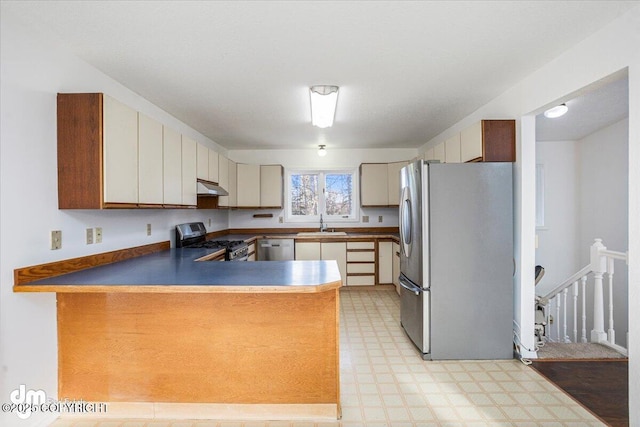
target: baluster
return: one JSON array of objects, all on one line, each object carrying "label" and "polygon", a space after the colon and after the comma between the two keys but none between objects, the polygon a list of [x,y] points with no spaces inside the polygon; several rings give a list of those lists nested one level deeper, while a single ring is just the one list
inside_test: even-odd
[{"label": "baluster", "polygon": [[560,317],[561,301],[561,297],[559,293],[555,298],[556,304],[556,334],[557,342],[561,342],[560,337]]},{"label": "baluster", "polygon": [[582,290],[581,294],[582,310],[582,326],[581,343],[587,343],[586,326],[586,287],[587,277],[586,275],[581,278],[581,286]]},{"label": "baluster", "polygon": [[547,341],[551,341],[551,332],[550,327],[551,329],[551,301],[547,299],[547,303],[545,306],[546,326],[544,332],[546,340]]},{"label": "baluster", "polygon": [[578,289],[578,282],[577,280],[573,283],[572,288],[573,294],[573,332],[574,342],[576,343],[578,342],[577,333],[577,311]]},{"label": "baluster", "polygon": [[609,309],[609,328],[607,334],[608,343],[615,344],[615,335],[613,313],[613,286],[614,264],[614,258],[608,258],[607,261],[608,287]]},{"label": "baluster", "polygon": [[602,243],[602,239],[595,239],[595,243],[591,247],[590,253],[591,265],[591,269],[594,274],[594,305],[593,310],[594,314],[593,323],[593,328],[591,332],[591,342],[602,342],[606,340],[606,334],[604,331],[604,312],[603,289],[603,274],[606,270],[606,257],[600,254],[600,250],[606,250],[606,248]]},{"label": "baluster", "polygon": [[567,334],[567,311],[568,303],[567,305],[568,288],[563,289],[563,337],[562,341],[569,344],[570,340]]}]

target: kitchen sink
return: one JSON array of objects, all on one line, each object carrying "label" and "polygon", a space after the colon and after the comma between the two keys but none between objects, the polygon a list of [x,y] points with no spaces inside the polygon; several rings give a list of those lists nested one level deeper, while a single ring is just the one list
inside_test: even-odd
[{"label": "kitchen sink", "polygon": [[299,232],[296,236],[303,237],[324,237],[341,236],[345,236],[348,234],[345,232]]}]

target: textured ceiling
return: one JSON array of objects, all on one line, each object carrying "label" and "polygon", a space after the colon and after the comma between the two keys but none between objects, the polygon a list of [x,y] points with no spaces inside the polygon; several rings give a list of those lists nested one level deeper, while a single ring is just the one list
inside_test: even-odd
[{"label": "textured ceiling", "polygon": [[[600,1],[357,1],[271,1],[255,2],[233,1],[111,1],[23,1],[2,3],[2,12],[52,41],[62,45],[119,82],[228,149],[301,148],[323,143],[330,147],[347,148],[418,147],[469,114],[633,6],[638,2]],[[308,87],[319,83],[341,86],[334,127],[323,130],[311,126]]]}]

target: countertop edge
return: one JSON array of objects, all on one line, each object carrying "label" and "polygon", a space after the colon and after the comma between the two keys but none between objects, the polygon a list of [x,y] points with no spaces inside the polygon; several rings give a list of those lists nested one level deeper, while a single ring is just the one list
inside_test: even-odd
[{"label": "countertop edge", "polygon": [[57,293],[250,293],[254,294],[259,293],[319,293],[339,289],[342,285],[342,281],[334,281],[316,285],[290,286],[277,285],[269,286],[262,285],[258,286],[218,285],[178,285],[174,286],[168,285],[75,285],[14,285],[13,292],[20,293],[48,292]]}]

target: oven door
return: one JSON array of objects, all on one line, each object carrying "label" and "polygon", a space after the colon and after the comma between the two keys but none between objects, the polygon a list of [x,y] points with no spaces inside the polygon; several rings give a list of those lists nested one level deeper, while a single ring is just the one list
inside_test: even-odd
[{"label": "oven door", "polygon": [[232,259],[229,259],[229,261],[248,261],[248,255],[244,255],[244,256],[237,257]]}]

